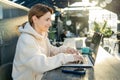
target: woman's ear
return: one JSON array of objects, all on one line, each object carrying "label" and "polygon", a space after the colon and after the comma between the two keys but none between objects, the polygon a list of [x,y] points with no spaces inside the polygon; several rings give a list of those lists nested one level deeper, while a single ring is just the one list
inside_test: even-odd
[{"label": "woman's ear", "polygon": [[36,16],[32,16],[32,18],[33,22],[37,20],[37,17]]},{"label": "woman's ear", "polygon": [[35,21],[37,17],[36,16],[32,16],[32,20]]}]

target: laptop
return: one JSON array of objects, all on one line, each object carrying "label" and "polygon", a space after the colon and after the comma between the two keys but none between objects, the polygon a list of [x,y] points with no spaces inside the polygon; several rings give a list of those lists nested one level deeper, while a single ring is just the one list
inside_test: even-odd
[{"label": "laptop", "polygon": [[[77,63],[73,62],[62,65],[64,67],[75,67],[86,68],[90,68],[94,66],[96,59],[98,50],[102,36],[101,34],[95,32],[92,37],[90,44],[91,45],[86,47],[90,47],[92,50],[92,51],[91,55],[84,55],[82,56],[86,59],[83,59],[87,62],[83,63]],[[78,42],[77,41],[77,43],[78,43]],[[77,45],[78,47],[78,44]]]}]

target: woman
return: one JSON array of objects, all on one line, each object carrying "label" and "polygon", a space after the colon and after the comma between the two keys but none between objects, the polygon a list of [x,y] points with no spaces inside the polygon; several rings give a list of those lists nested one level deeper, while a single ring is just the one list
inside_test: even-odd
[{"label": "woman", "polygon": [[49,41],[47,37],[47,33],[49,28],[51,25],[51,15],[53,12],[53,10],[49,7],[45,5],[41,4],[37,4],[31,8],[28,15],[28,22],[24,24],[25,25],[19,27],[19,30],[21,34],[18,40],[17,46],[16,48],[16,52],[13,64],[13,69],[12,74],[13,80],[41,80],[42,74],[47,71],[54,69],[61,66],[61,65],[65,64],[69,62],[78,61],[78,60],[80,61],[83,59],[81,55],[78,55],[76,50],[69,48],[64,47],[66,46],[56,47],[52,46]]}]

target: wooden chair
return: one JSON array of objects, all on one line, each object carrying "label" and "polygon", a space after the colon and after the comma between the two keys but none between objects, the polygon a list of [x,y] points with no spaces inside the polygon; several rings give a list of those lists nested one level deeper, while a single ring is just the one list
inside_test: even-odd
[{"label": "wooden chair", "polygon": [[5,63],[7,64],[2,64],[4,65],[0,66],[0,80],[12,80],[12,75],[11,77],[12,69],[12,63]]}]

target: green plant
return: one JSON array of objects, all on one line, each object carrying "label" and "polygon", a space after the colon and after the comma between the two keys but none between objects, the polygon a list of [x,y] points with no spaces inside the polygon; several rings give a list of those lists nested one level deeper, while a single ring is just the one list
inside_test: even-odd
[{"label": "green plant", "polygon": [[104,37],[110,37],[112,35],[112,31],[110,27],[108,27],[107,22],[108,21],[104,21],[104,23],[97,23],[95,20],[94,22],[94,31],[97,32],[101,33]]},{"label": "green plant", "polygon": [[50,27],[48,34],[49,40],[50,38],[53,42],[54,39],[56,39],[56,27],[55,29],[52,25],[52,27]]}]

